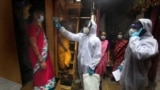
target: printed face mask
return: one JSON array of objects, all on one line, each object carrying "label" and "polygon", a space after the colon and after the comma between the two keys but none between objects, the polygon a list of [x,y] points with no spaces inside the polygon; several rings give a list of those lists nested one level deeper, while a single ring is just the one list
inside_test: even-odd
[{"label": "printed face mask", "polygon": [[44,16],[42,15],[40,15],[40,19],[39,17],[38,22],[40,22],[40,23],[44,21]]},{"label": "printed face mask", "polygon": [[83,28],[83,33],[88,34],[89,33],[89,29],[86,27]]}]

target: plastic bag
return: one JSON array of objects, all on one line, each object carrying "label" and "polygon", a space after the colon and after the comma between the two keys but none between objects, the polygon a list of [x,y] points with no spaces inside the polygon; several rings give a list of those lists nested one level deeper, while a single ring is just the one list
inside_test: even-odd
[{"label": "plastic bag", "polygon": [[100,82],[100,76],[97,74],[90,75],[88,74],[83,74],[83,78],[84,90],[99,90]]}]

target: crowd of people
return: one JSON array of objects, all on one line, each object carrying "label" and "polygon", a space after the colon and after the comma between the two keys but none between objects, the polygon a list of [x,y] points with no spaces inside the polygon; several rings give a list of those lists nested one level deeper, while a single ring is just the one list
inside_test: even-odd
[{"label": "crowd of people", "polygon": [[[139,19],[132,23],[128,32],[129,36],[128,40],[123,38],[123,32],[118,32],[116,41],[115,39],[113,58],[114,56],[113,68],[112,70],[114,71],[118,69],[121,71],[120,83],[122,90],[145,90],[148,84],[148,79],[147,75],[150,64],[150,58],[155,56],[158,52],[158,44],[156,40],[151,33],[152,27],[152,23],[150,19],[146,19],[142,18],[143,19]],[[91,78],[94,74],[98,74],[100,77],[98,83],[100,83],[100,90],[102,86],[101,82],[107,71],[106,67],[110,56],[109,40],[107,40],[107,32],[103,31],[102,30],[98,38],[97,33],[97,25],[93,18],[92,18],[84,23],[82,28],[82,32],[77,33],[73,33],[67,30],[65,26],[62,26],[58,18],[54,18],[54,24],[60,34],[58,38],[60,42],[59,51],[59,55],[61,58],[59,62],[60,68],[64,70],[69,64],[71,58],[68,45],[68,40],[74,41],[78,42],[78,54],[77,58],[79,77],[80,75],[80,80],[82,84],[82,89],[86,89],[86,85],[82,83],[85,82],[83,74],[88,74]],[[51,61],[50,55],[48,49],[48,42],[44,30],[42,23],[44,20],[44,11],[39,8],[31,8],[30,11],[29,23],[27,29],[27,33],[30,43],[29,52],[29,56],[30,60],[33,70],[33,80],[34,90],[54,90],[55,86],[55,77],[53,67]],[[87,90],[94,90],[91,87]],[[62,39],[65,39],[66,42],[63,42]],[[92,85],[92,82],[89,83]]]}]

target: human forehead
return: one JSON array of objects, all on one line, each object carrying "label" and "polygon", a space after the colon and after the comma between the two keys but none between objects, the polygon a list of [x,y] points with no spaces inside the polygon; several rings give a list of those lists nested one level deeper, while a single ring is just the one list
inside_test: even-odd
[{"label": "human forehead", "polygon": [[106,33],[105,32],[101,32],[101,35],[106,35]]}]

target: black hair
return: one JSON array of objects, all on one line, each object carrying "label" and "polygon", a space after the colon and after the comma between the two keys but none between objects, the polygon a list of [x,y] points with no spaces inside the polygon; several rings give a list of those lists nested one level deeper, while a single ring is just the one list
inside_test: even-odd
[{"label": "black hair", "polygon": [[41,7],[32,6],[31,8],[30,6],[29,13],[30,15],[27,21],[29,23],[31,23],[33,21],[34,17],[34,13],[44,12],[44,9]]},{"label": "black hair", "polygon": [[[91,28],[92,26],[92,24],[90,20],[88,20],[84,22],[83,27],[86,27]],[[90,26],[87,25],[91,24],[90,25]]]}]

